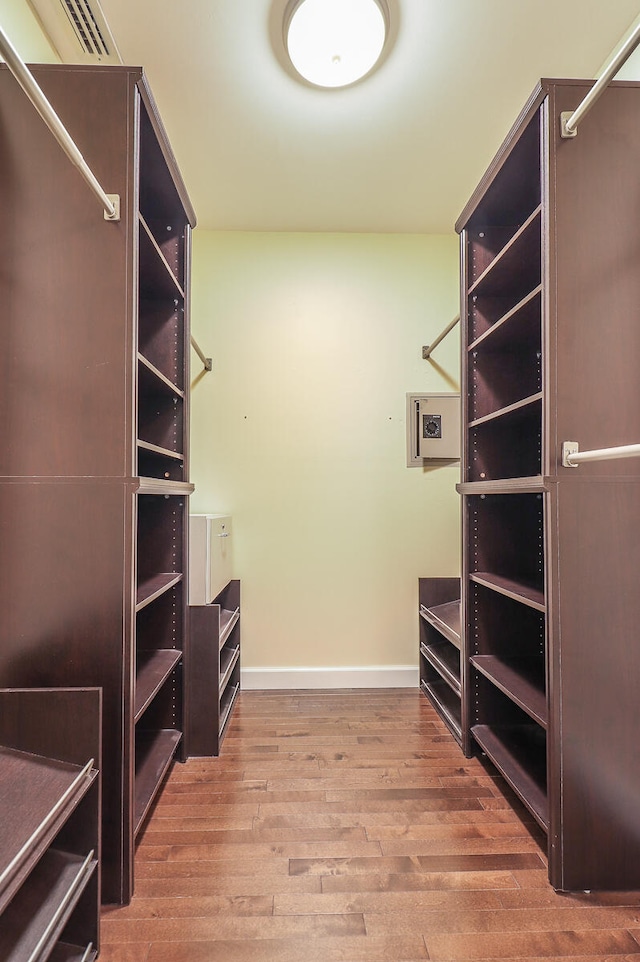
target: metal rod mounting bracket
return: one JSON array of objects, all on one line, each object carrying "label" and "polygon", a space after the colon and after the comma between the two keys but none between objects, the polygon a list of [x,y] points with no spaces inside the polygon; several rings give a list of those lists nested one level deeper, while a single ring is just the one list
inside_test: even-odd
[{"label": "metal rod mounting bracket", "polygon": [[564,441],[562,445],[562,466],[569,468],[578,468],[578,463],[572,463],[569,459],[572,455],[578,453],[579,449],[579,445],[578,442],[572,441]]},{"label": "metal rod mounting bracket", "polygon": [[422,359],[429,359],[433,351],[441,342],[454,328],[460,322],[460,314],[454,318],[436,338],[433,343],[422,347]]},{"label": "metal rod mounting bracket", "polygon": [[120,194],[106,194],[107,197],[113,208],[113,212],[111,215],[105,208],[104,213],[104,219],[108,221],[120,221]]},{"label": "metal rod mounting bracket", "polygon": [[563,111],[560,115],[561,137],[564,138],[575,138],[578,132],[576,127],[572,127],[568,126],[568,121],[573,117],[574,111]]}]

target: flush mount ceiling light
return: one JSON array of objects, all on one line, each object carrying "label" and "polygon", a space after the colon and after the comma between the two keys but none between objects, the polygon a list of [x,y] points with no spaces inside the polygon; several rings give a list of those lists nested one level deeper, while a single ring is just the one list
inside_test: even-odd
[{"label": "flush mount ceiling light", "polygon": [[380,59],[387,38],[388,22],[388,9],[384,0],[292,0],[285,13],[284,32],[285,46],[295,70],[311,84],[322,87],[341,87],[350,85],[368,74]]}]

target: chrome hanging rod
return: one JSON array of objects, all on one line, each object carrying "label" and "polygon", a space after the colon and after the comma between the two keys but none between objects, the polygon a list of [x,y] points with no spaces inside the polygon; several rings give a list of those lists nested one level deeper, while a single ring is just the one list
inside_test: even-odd
[{"label": "chrome hanging rod", "polygon": [[429,359],[433,351],[448,334],[453,330],[460,320],[460,316],[459,315],[455,317],[434,341],[433,343],[422,348],[422,355],[423,359]]},{"label": "chrome hanging rod", "polygon": [[580,104],[573,112],[565,111],[560,114],[561,128],[561,137],[566,138],[572,138],[577,136],[578,125],[602,94],[611,80],[618,72],[636,48],[640,42],[640,22],[623,45],[607,66],[602,74]]},{"label": "chrome hanging rod", "polygon": [[640,444],[634,444],[580,452],[578,442],[570,441],[564,441],[562,447],[562,466],[567,467],[578,467],[580,463],[592,461],[610,460],[636,457],[640,457]]},{"label": "chrome hanging rod", "polygon": [[77,168],[103,207],[105,220],[120,221],[120,195],[105,193],[71,137],[26,65],[22,60],[9,39],[0,26],[0,52],[11,72],[67,156]]},{"label": "chrome hanging rod", "polygon": [[205,372],[212,371],[212,357],[206,357],[204,353],[193,336],[194,335],[190,335],[190,341],[191,345],[202,362],[203,363]]}]

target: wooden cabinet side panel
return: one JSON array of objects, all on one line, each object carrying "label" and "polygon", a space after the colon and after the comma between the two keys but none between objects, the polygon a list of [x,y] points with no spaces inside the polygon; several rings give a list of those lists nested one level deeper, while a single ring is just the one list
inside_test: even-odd
[{"label": "wooden cabinet side panel", "polygon": [[113,882],[121,876],[122,841],[129,833],[131,775],[127,761],[132,734],[127,720],[131,710],[131,642],[132,548],[131,541],[133,498],[124,484],[59,483],[33,482],[28,484],[6,483],[0,487],[0,607],[4,614],[0,622],[0,685],[7,687],[94,686],[103,688],[104,890],[106,901],[120,901],[119,882]]},{"label": "wooden cabinet side panel", "polygon": [[133,124],[127,72],[78,72],[38,66],[34,75],[107,192],[121,194],[121,222],[106,222],[100,205],[5,67],[0,68],[0,202],[4,224],[0,239],[0,290],[4,315],[0,399],[3,418],[0,476],[120,476],[130,471],[131,380],[126,359],[132,350],[131,229],[132,181],[129,161]]},{"label": "wooden cabinet side panel", "polygon": [[[575,108],[589,87],[556,88],[551,103],[550,120],[553,203],[551,213],[551,231],[554,236],[555,328],[552,333],[555,343],[557,371],[552,386],[556,425],[550,437],[551,470],[566,480],[576,480],[578,473],[557,466],[563,440],[577,440],[582,450],[634,443],[640,438],[640,379],[637,372],[640,353],[640,325],[637,318],[640,299],[640,231],[638,227],[640,188],[636,159],[640,152],[640,88],[636,85],[613,85],[607,89],[581,124],[576,138],[564,140],[559,137],[559,111]],[[639,461],[629,460],[590,463],[579,468],[581,477],[624,476],[639,475]]]},{"label": "wooden cabinet side panel", "polygon": [[84,766],[90,758],[94,758],[94,767],[100,767],[101,751],[101,715],[102,693],[100,688],[36,688],[32,689],[0,689],[0,744],[25,752]]},{"label": "wooden cabinet side panel", "polygon": [[637,641],[640,607],[638,572],[640,568],[640,492],[636,481],[614,481],[576,482],[569,486],[558,485],[558,519],[557,544],[558,567],[553,588],[558,616],[554,629],[554,704],[556,739],[557,804],[562,814],[560,845],[561,872],[556,868],[553,884],[563,889],[640,889],[640,832],[638,814],[640,791],[640,754],[638,750],[637,718],[640,701],[640,651]]},{"label": "wooden cabinet side panel", "polygon": [[188,756],[208,756],[217,754],[219,746],[219,652],[220,605],[189,606],[187,693],[188,719],[186,740]]}]

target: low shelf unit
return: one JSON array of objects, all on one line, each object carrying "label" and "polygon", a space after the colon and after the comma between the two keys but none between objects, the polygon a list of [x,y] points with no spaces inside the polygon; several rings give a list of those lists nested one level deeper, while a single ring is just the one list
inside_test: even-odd
[{"label": "low shelf unit", "polygon": [[462,702],[463,674],[463,660],[461,656],[460,607],[460,578],[420,578],[419,583],[419,661],[421,690],[428,697],[459,743],[463,742]]},{"label": "low shelf unit", "polygon": [[101,693],[99,689],[0,689],[0,792],[2,808],[0,823],[0,957],[5,962],[54,962],[93,962],[99,951],[100,871],[100,795]]},{"label": "low shelf unit", "polygon": [[188,682],[189,702],[189,719],[187,735],[187,749],[190,756],[219,756],[226,729],[240,688],[240,580],[232,580],[210,605],[189,605],[189,621],[190,669]]}]

